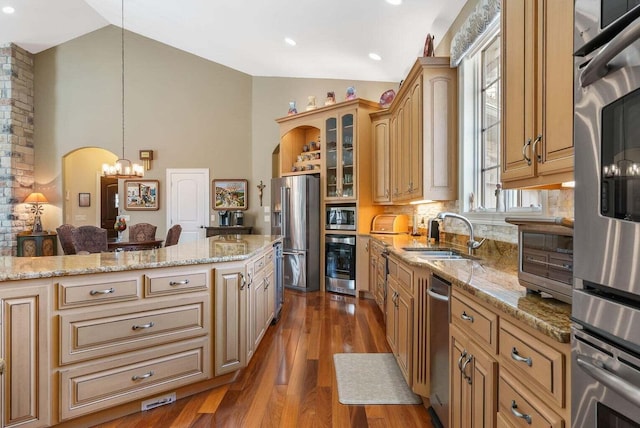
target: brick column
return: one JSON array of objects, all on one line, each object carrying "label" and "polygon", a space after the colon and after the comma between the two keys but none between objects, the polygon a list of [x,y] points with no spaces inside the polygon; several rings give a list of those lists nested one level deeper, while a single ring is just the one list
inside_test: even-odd
[{"label": "brick column", "polygon": [[0,256],[16,255],[16,234],[30,227],[32,217],[27,206],[21,204],[22,200],[34,189],[34,149],[33,142],[34,120],[33,55],[12,43],[0,44]]}]

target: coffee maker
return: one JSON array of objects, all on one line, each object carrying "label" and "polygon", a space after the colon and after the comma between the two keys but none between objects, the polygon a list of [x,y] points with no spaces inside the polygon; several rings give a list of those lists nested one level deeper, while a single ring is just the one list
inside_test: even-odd
[{"label": "coffee maker", "polygon": [[228,211],[218,211],[219,221],[219,226],[229,226],[229,220],[230,220]]},{"label": "coffee maker", "polygon": [[243,211],[235,211],[233,212],[234,224],[236,226],[243,226],[244,222],[244,215]]}]

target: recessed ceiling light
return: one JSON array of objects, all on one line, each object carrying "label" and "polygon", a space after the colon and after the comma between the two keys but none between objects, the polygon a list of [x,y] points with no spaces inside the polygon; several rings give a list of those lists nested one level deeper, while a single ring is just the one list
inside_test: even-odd
[{"label": "recessed ceiling light", "polygon": [[386,0],[388,4],[394,5],[396,6],[401,4],[402,2],[402,0]]},{"label": "recessed ceiling light", "polygon": [[288,37],[287,37],[284,39],[285,43],[286,43],[291,46],[296,46],[296,41]]},{"label": "recessed ceiling light", "polygon": [[379,54],[375,53],[371,52],[373,53],[369,53],[369,58],[376,61],[380,61],[382,58]]},{"label": "recessed ceiling light", "polygon": [[2,11],[6,14],[13,14],[15,11],[16,10],[12,7],[10,6],[6,6],[2,8]]}]

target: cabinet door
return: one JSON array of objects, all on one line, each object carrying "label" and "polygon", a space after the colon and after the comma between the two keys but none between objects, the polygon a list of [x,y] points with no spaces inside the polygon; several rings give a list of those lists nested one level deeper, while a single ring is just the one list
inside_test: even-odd
[{"label": "cabinet door", "polygon": [[502,19],[502,33],[501,37],[502,49],[502,91],[503,103],[502,180],[507,181],[533,177],[535,173],[535,165],[532,158],[532,146],[535,140],[534,129],[534,113],[536,66],[535,45],[535,0],[503,0],[501,13]]},{"label": "cabinet door", "polygon": [[24,286],[18,289],[2,291],[1,295],[2,357],[6,365],[1,373],[2,383],[0,387],[0,394],[2,410],[2,426],[40,427],[49,425],[50,411],[49,363],[50,359],[48,344],[49,336],[49,291],[52,285]]},{"label": "cabinet door", "polygon": [[265,276],[263,271],[261,271],[256,273],[252,281],[251,285],[253,321],[254,321],[251,328],[251,332],[252,344],[255,352],[265,332],[265,310],[266,312],[265,303]]},{"label": "cabinet door", "polygon": [[248,292],[244,274],[245,270],[243,263],[235,266],[215,269],[215,342],[216,346],[215,353],[215,376],[235,371],[245,366],[247,357],[246,347],[247,323],[247,300]]},{"label": "cabinet door", "polygon": [[340,172],[339,169],[339,161],[340,159],[338,149],[339,144],[338,125],[338,118],[333,116],[325,119],[325,132],[326,158],[325,162],[326,168],[326,180],[325,199],[336,199],[339,195],[339,185],[338,181]]},{"label": "cabinet door", "polygon": [[418,198],[422,196],[423,170],[424,168],[423,159],[423,93],[422,78],[420,76],[414,83],[412,88],[411,88],[407,111],[408,121],[407,125],[408,131],[408,152],[409,154],[407,162],[408,165],[406,189],[406,194],[403,199],[408,200]]},{"label": "cabinet door", "polygon": [[276,289],[275,278],[275,273],[273,269],[267,269],[266,281],[265,296],[265,331],[269,326],[274,318],[275,310]]},{"label": "cabinet door", "polygon": [[480,428],[487,427],[494,427],[496,424],[497,410],[497,384],[498,366],[497,361],[472,342],[470,344],[470,351],[473,356],[470,373],[472,377],[471,392],[472,426]]},{"label": "cabinet door", "polygon": [[372,125],[373,143],[373,162],[372,181],[373,179],[372,192],[373,202],[377,204],[383,204],[391,202],[390,179],[390,129],[389,116],[375,119]]},{"label": "cabinet door", "polygon": [[348,113],[340,116],[341,157],[341,190],[340,195],[344,199],[351,199],[355,200],[357,197],[357,167],[356,163],[357,157],[357,142],[355,124],[355,117],[354,113]]},{"label": "cabinet door", "polygon": [[540,146],[536,151],[537,173],[541,175],[573,171],[573,155],[574,151],[573,136],[573,98],[566,95],[573,86],[573,0],[547,0],[538,4],[538,15],[544,18],[538,20],[538,44],[545,47],[537,50],[541,53],[539,59],[544,65],[543,73],[538,77],[538,86],[541,90],[543,98],[538,111],[537,129],[543,136]]},{"label": "cabinet door", "polygon": [[368,279],[369,279],[368,283],[369,291],[374,295],[377,301],[377,267],[378,257],[380,250],[379,246],[369,239],[368,270]]},{"label": "cabinet door", "polygon": [[413,383],[413,357],[412,353],[413,349],[413,297],[400,288],[396,302],[397,321],[396,328],[397,332],[396,353],[399,366],[404,375],[407,384],[411,387]]},{"label": "cabinet door", "polygon": [[396,356],[397,352],[397,336],[398,314],[396,306],[397,293],[398,285],[394,277],[388,276],[387,280],[388,292],[386,303],[386,330],[387,340],[392,351]]},{"label": "cabinet door", "polygon": [[358,236],[356,239],[356,290],[359,292],[363,291],[370,292],[374,290],[370,286],[369,280],[370,262],[369,264],[370,259],[369,252],[371,251],[370,246],[371,242],[368,236]]},{"label": "cabinet door", "polygon": [[458,428],[471,427],[471,410],[470,406],[471,398],[471,390],[466,376],[463,375],[462,368],[469,357],[469,352],[467,348],[468,338],[463,334],[454,326],[450,325],[451,332],[449,358],[451,379],[450,377],[450,403],[449,412],[450,426]]}]

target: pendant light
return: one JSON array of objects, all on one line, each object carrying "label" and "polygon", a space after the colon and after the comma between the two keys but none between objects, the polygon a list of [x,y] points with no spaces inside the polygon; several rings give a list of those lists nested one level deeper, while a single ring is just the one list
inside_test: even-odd
[{"label": "pendant light", "polygon": [[122,157],[116,160],[115,164],[111,165],[105,163],[102,166],[102,176],[112,178],[136,178],[143,177],[144,173],[144,169],[140,164],[133,163],[125,157],[125,68],[124,19],[124,0],[121,0],[121,83],[122,123]]}]

